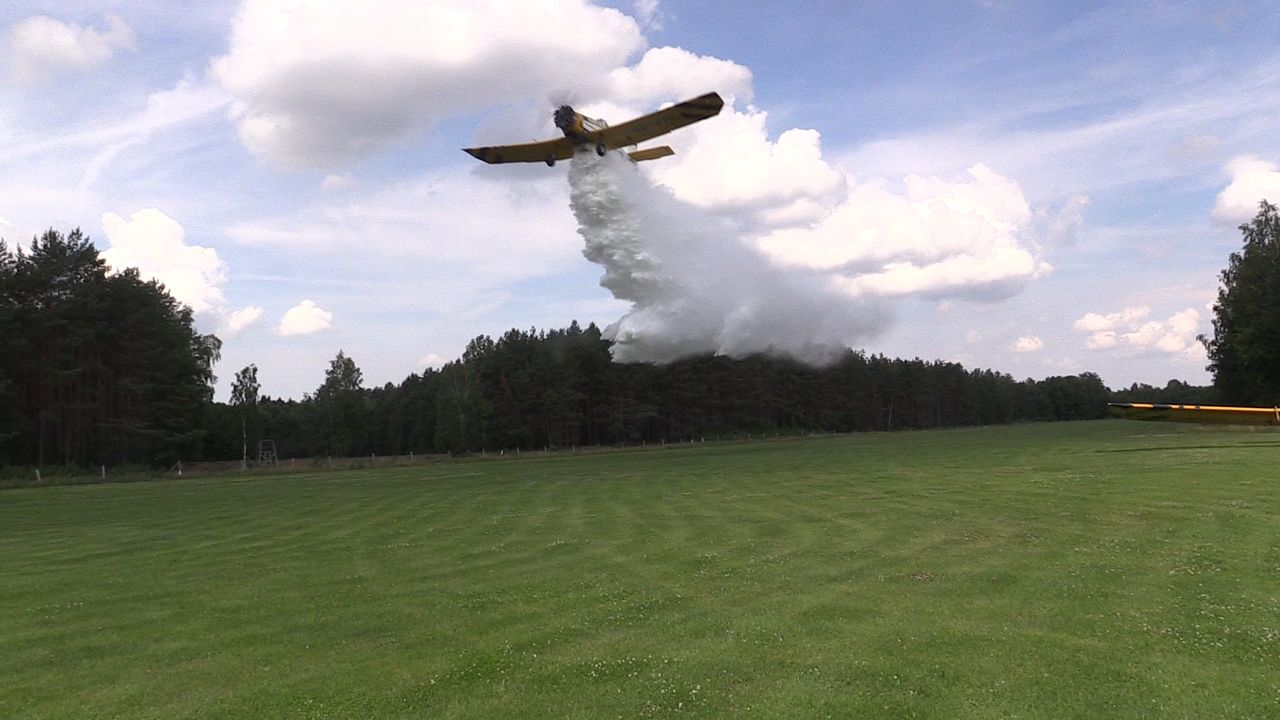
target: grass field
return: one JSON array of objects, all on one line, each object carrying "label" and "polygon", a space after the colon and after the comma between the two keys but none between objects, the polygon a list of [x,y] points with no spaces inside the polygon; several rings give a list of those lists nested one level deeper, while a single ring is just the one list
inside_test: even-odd
[{"label": "grass field", "polygon": [[1280,718],[1280,434],[1149,423],[1104,421],[844,437],[339,472],[0,491],[0,718],[643,718],[647,717]]}]

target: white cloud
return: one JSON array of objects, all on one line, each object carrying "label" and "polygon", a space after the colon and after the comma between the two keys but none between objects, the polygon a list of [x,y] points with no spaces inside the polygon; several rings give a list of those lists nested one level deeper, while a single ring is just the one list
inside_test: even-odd
[{"label": "white cloud", "polygon": [[1074,326],[1077,330],[1091,332],[1110,331],[1122,326],[1131,326],[1151,314],[1151,308],[1147,306],[1131,306],[1114,313],[1103,315],[1095,313],[1087,313],[1075,322]]},{"label": "white cloud", "polygon": [[752,74],[749,69],[729,60],[695,54],[682,48],[669,47],[649,48],[635,65],[615,68],[607,74],[606,100],[633,112],[652,111],[650,105],[655,102],[684,100],[713,90],[718,92],[728,101],[734,100],[746,103],[752,99]]},{"label": "white cloud", "polygon": [[1183,353],[1194,357],[1202,355],[1203,347],[1196,339],[1201,322],[1200,312],[1193,308],[1187,308],[1174,314],[1159,327],[1153,342],[1154,348],[1170,353]]},{"label": "white cloud", "polygon": [[1232,181],[1218,195],[1212,212],[1214,220],[1231,224],[1247,222],[1257,214],[1260,201],[1267,200],[1274,204],[1280,204],[1280,167],[1275,163],[1262,160],[1252,156],[1241,156],[1232,160],[1225,168]]},{"label": "white cloud", "polygon": [[[995,299],[1009,296],[1052,269],[1031,242],[1033,216],[1017,183],[980,164],[971,164],[968,180],[952,181],[929,175],[907,176],[898,191],[882,180],[859,181],[824,159],[819,131],[794,127],[770,138],[766,112],[750,107],[740,111],[732,103],[751,100],[751,70],[733,62],[672,47],[651,48],[631,66],[623,63],[644,44],[636,21],[617,12],[567,0],[530,8],[457,1],[421,6],[343,2],[305,9],[267,0],[248,0],[235,20],[229,54],[213,62],[213,74],[234,97],[242,141],[258,154],[284,164],[329,166],[384,148],[442,117],[555,93],[557,88],[572,87],[589,102],[574,104],[580,111],[618,121],[666,102],[717,89],[730,101],[720,116],[662,138],[677,149],[677,156],[645,170],[679,199],[741,222],[776,261],[834,272],[848,294],[956,296]],[[1083,203],[1071,200],[1060,223],[1066,233]],[[427,36],[448,39],[435,43],[421,42]]]},{"label": "white cloud", "polygon": [[1097,331],[1092,333],[1086,340],[1086,347],[1089,349],[1105,349],[1114,347],[1118,345],[1120,340],[1116,332],[1107,330],[1109,331]]},{"label": "white cloud", "polygon": [[424,368],[438,369],[448,362],[446,358],[436,353],[429,353],[419,359],[418,366]]},{"label": "white cloud", "polygon": [[785,228],[760,237],[757,243],[780,262],[829,270],[839,275],[841,284],[852,294],[950,296],[996,299],[1016,294],[1029,281],[1053,270],[1027,238],[1032,214],[1017,184],[980,164],[968,169],[969,180],[949,181],[939,177],[914,175],[904,178],[902,192],[892,191],[884,181],[853,182],[847,198],[817,225]]},{"label": "white cloud", "polygon": [[276,329],[277,333],[283,336],[302,335],[311,334],[331,327],[333,323],[333,314],[320,308],[313,301],[306,299],[296,306],[286,311]]},{"label": "white cloud", "polygon": [[[770,139],[766,112],[750,107],[740,112],[730,101],[719,116],[662,138],[676,149],[678,155],[646,169],[681,200],[740,221],[760,247],[781,263],[828,270],[850,294],[960,296],[994,299],[1017,293],[1028,281],[1052,271],[1031,241],[1033,215],[1017,183],[978,163],[970,167],[967,180],[951,181],[935,176],[911,175],[902,180],[903,190],[893,190],[885,179],[857,180],[852,173],[825,160],[817,130],[793,128]],[[637,65],[613,71],[614,94],[622,103],[637,98],[655,98],[692,95],[713,86],[729,96],[750,97],[751,71],[732,62],[698,56],[676,48],[651,49]],[[1088,199],[1080,195],[1068,198],[1051,222],[1059,236],[1070,236],[1083,220],[1081,211]]]},{"label": "white cloud", "polygon": [[540,3],[512,3],[501,0],[445,0],[429,3],[406,3],[399,0],[338,0],[322,4],[261,0],[246,0],[233,22],[229,53],[213,61],[212,74],[237,100],[235,115],[242,141],[253,152],[282,165],[324,167],[342,164],[405,140],[440,118],[531,98],[543,99],[557,89],[597,84],[644,44],[636,20],[614,9],[597,7],[581,0],[552,0]]},{"label": "white cloud", "polygon": [[758,110],[738,111],[727,105],[720,116],[670,136],[670,143],[677,148],[677,155],[654,169],[654,177],[673,191],[677,198],[700,207],[722,212],[743,213],[755,221],[774,226],[816,222],[826,216],[846,194],[846,178],[842,172],[828,164],[822,157],[819,132],[809,129],[791,129],[782,133],[776,141],[769,140],[766,127],[767,113]]},{"label": "white cloud", "polygon": [[8,71],[11,79],[18,84],[35,84],[51,78],[55,75],[89,71],[110,59],[117,49],[134,49],[133,33],[118,16],[110,15],[106,16],[106,28],[101,30],[63,22],[51,17],[40,15],[17,22],[9,30],[6,46]]},{"label": "white cloud", "polygon": [[1076,321],[1074,326],[1077,331],[1089,333],[1085,347],[1095,350],[1127,347],[1145,351],[1159,351],[1200,361],[1205,357],[1203,347],[1196,338],[1199,333],[1202,321],[1200,312],[1193,308],[1187,308],[1175,313],[1165,320],[1144,320],[1151,312],[1150,307],[1126,307],[1121,311],[1105,315],[1089,312]]},{"label": "white cloud", "polygon": [[1044,348],[1044,342],[1038,336],[1021,336],[1014,342],[1013,349],[1017,352],[1033,352],[1038,351]]},{"label": "white cloud", "polygon": [[224,318],[219,329],[219,334],[224,339],[236,336],[245,329],[257,323],[264,313],[263,308],[256,306],[250,306],[231,312]]},{"label": "white cloud", "polygon": [[222,287],[226,280],[227,268],[213,248],[185,244],[185,230],[179,223],[158,209],[146,208],[136,212],[126,219],[114,213],[106,213],[102,218],[102,226],[111,246],[101,252],[101,256],[112,269],[118,272],[129,267],[137,268],[143,279],[155,279],[162,283],[174,298],[190,307],[194,313],[219,313],[226,307]]}]

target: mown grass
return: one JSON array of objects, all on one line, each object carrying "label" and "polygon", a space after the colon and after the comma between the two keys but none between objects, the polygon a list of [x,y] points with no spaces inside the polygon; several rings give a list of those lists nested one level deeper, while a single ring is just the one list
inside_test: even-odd
[{"label": "mown grass", "polygon": [[431,718],[854,717],[989,718],[1280,718],[1280,440],[1277,434],[1117,421],[845,437],[344,472],[0,491],[0,718]]}]

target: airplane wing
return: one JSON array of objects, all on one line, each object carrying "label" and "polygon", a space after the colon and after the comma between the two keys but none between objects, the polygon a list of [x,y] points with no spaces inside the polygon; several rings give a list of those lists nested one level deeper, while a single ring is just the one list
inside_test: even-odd
[{"label": "airplane wing", "polygon": [[707,118],[717,115],[723,106],[723,101],[717,93],[713,92],[680,103],[656,112],[642,116],[620,124],[599,129],[594,135],[595,139],[609,149],[631,146]]},{"label": "airplane wing", "polygon": [[554,161],[570,159],[573,155],[573,145],[567,138],[563,138],[522,144],[467,148],[463,150],[476,158],[490,164],[524,162],[546,162],[552,165]]},{"label": "airplane wing", "polygon": [[1116,417],[1138,420],[1154,420],[1203,423],[1261,425],[1280,425],[1280,408],[1245,407],[1148,403],[1108,403],[1110,413]]},{"label": "airplane wing", "polygon": [[632,160],[637,162],[658,159],[675,154],[673,149],[666,145],[634,151],[628,153],[628,157]]}]

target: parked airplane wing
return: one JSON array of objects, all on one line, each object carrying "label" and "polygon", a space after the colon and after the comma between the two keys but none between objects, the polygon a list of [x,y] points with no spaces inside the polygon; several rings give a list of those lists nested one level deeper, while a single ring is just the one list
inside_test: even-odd
[{"label": "parked airplane wing", "polygon": [[634,145],[718,114],[723,106],[723,101],[717,93],[711,92],[664,109],[617,125],[605,127],[595,132],[594,137],[609,150]]},{"label": "parked airplane wing", "polygon": [[478,159],[491,164],[521,162],[545,162],[549,165],[553,165],[555,161],[570,159],[573,155],[573,145],[568,138],[560,138],[532,143],[471,148],[463,148],[466,152]]},{"label": "parked airplane wing", "polygon": [[1204,423],[1262,425],[1280,425],[1280,408],[1249,407],[1138,403],[1108,403],[1110,412],[1113,416],[1139,420],[1157,420]]}]

